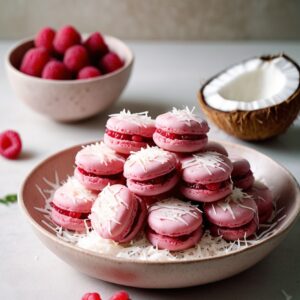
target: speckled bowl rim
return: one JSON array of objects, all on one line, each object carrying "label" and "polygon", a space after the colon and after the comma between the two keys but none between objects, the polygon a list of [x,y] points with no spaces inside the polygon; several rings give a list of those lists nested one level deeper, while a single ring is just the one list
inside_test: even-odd
[{"label": "speckled bowl rim", "polygon": [[45,229],[34,220],[26,208],[23,197],[23,193],[28,180],[34,172],[35,172],[43,165],[54,159],[61,154],[74,148],[93,143],[95,142],[80,144],[62,150],[48,157],[38,164],[26,177],[21,186],[18,196],[18,203],[26,217],[33,227],[46,237],[59,244],[72,250],[77,251],[85,255],[90,255],[98,258],[117,262],[152,265],[173,264],[189,264],[202,263],[200,262],[222,259],[240,254],[241,253],[247,252],[282,235],[288,231],[295,224],[300,213],[300,187],[297,181],[291,173],[284,167],[276,161],[264,154],[251,148],[242,145],[219,140],[210,140],[212,141],[220,143],[226,146],[233,147],[243,148],[248,151],[261,155],[266,159],[278,165],[293,182],[296,192],[295,198],[293,199],[296,204],[296,206],[294,210],[290,212],[291,218],[282,220],[282,224],[280,229],[276,233],[253,245],[251,245],[243,249],[235,251],[231,253],[215,256],[217,257],[209,257],[205,258],[184,260],[146,261],[142,260],[121,258],[106,254],[96,253],[95,251],[84,249],[66,242],[60,239],[54,234]]},{"label": "speckled bowl rim", "polygon": [[[88,79],[64,80],[60,80],[46,79],[38,77],[28,75],[18,70],[11,62],[11,56],[13,52],[24,44],[31,42],[34,43],[34,37],[31,37],[23,39],[11,47],[6,54],[5,58],[5,62],[6,66],[12,70],[20,76],[27,79],[37,80],[40,82],[55,84],[59,85],[68,84],[80,84],[99,81],[112,77],[122,72],[130,66],[134,62],[135,58],[134,53],[130,47],[126,43],[119,39],[113,36],[109,35],[103,35],[106,42],[111,40],[116,41],[114,42],[120,43],[125,50],[127,59],[122,67],[117,70],[113,72],[92,78]],[[87,34],[81,34],[84,38]]]}]

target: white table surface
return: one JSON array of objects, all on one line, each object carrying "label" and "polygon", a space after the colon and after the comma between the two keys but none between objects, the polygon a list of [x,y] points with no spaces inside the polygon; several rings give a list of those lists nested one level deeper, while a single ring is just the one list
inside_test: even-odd
[{"label": "white table surface", "polygon": [[[154,116],[169,109],[173,106],[181,107],[182,105],[197,106],[196,93],[203,79],[213,75],[230,64],[255,55],[285,52],[300,63],[300,43],[281,42],[255,43],[193,43],[129,42],[137,58],[132,77],[126,90],[117,103],[108,111],[89,120],[73,124],[56,123],[33,112],[17,99],[10,88],[4,69],[4,57],[12,42],[0,41],[0,131],[11,128],[17,130],[21,135],[24,145],[23,155],[16,161],[10,161],[0,158],[0,196],[17,192],[22,181],[28,172],[39,162],[54,152],[73,145],[98,139],[102,137],[107,114],[113,112],[117,112],[124,108],[140,111],[148,110]],[[0,205],[0,299],[10,300],[15,299],[30,300],[34,299],[53,300],[68,299],[73,300],[80,299],[83,293],[89,291],[99,291],[105,300],[116,291],[123,287],[90,278],[78,272],[55,256],[37,239],[16,203],[9,206]],[[124,287],[130,294],[133,300],[172,299],[286,299],[282,290],[293,296],[293,299],[300,299],[300,223],[298,222],[284,242],[264,260],[252,268],[232,278],[208,285],[176,290],[150,290]],[[278,138],[261,143],[246,143],[229,136],[213,127],[209,135],[210,138],[229,140],[255,148],[276,160],[290,170],[299,182],[300,178],[300,119],[286,133]]]}]

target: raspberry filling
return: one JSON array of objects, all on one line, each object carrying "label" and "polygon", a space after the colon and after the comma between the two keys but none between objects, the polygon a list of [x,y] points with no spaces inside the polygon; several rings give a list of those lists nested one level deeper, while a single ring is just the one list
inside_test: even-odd
[{"label": "raspberry filling", "polygon": [[147,143],[149,144],[153,143],[152,137],[147,137],[139,135],[133,135],[117,132],[106,128],[105,133],[109,136],[117,139],[130,141]]},{"label": "raspberry filling", "polygon": [[204,184],[196,183],[191,183],[183,181],[184,185],[188,188],[196,189],[201,190],[217,191],[221,189],[226,187],[227,186],[231,183],[230,179],[226,179],[226,180],[220,182]]},{"label": "raspberry filling", "polygon": [[253,174],[251,170],[248,171],[248,172],[242,175],[232,176],[232,180],[234,181],[238,181],[244,179],[249,176],[252,176]]},{"label": "raspberry filling", "polygon": [[71,211],[66,210],[61,208],[57,206],[52,202],[50,204],[52,208],[56,210],[57,212],[66,216],[68,216],[72,218],[81,219],[87,219],[90,213],[83,213]]},{"label": "raspberry filling", "polygon": [[88,172],[83,169],[79,167],[77,167],[78,171],[82,174],[86,176],[95,177],[105,178],[113,180],[119,180],[123,179],[123,173],[121,172],[116,174],[108,175],[99,175],[89,172]]},{"label": "raspberry filling", "polygon": [[208,136],[205,134],[179,134],[163,131],[165,130],[160,129],[156,129],[156,132],[165,137],[174,140],[200,140],[205,138]]},{"label": "raspberry filling", "polygon": [[173,239],[175,241],[179,241],[184,242],[186,241],[194,234],[196,230],[200,230],[200,227],[194,231],[188,234],[186,234],[178,236],[172,236],[162,235],[156,232],[152,229],[149,226],[148,228],[149,232],[153,234],[156,234],[161,236],[165,236],[169,239]]},{"label": "raspberry filling", "polygon": [[175,169],[170,172],[161,176],[151,179],[142,181],[131,179],[134,182],[140,184],[147,185],[151,184],[152,185],[158,184],[162,184],[166,182],[170,179],[177,173],[176,169]]}]

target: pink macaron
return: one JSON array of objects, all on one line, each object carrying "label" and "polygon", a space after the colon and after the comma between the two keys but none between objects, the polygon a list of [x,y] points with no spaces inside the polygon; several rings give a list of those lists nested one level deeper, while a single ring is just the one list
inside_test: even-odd
[{"label": "pink macaron", "polygon": [[103,238],[112,240],[119,243],[126,243],[132,240],[142,229],[144,225],[147,213],[146,205],[124,185],[117,184],[115,185],[105,187],[99,195],[92,207],[91,221],[93,229]]},{"label": "pink macaron", "polygon": [[202,223],[202,216],[200,210],[195,206],[175,198],[169,198],[156,203],[149,208],[148,221],[148,227],[146,235],[151,244],[159,249],[165,249],[171,251],[178,251],[190,248],[196,245],[200,240],[203,234]]},{"label": "pink macaron", "polygon": [[71,177],[60,187],[55,191],[51,204],[52,208],[51,213],[51,217],[54,223],[66,229],[67,229],[79,232],[84,232],[90,223],[88,217],[91,211],[92,206],[98,195],[88,190],[78,182],[76,178]]},{"label": "pink macaron", "polygon": [[225,156],[228,156],[228,153],[224,146],[222,144],[212,141],[208,141],[206,146],[204,147],[203,151],[210,152],[216,152],[221,154]]},{"label": "pink macaron", "polygon": [[133,113],[124,109],[120,113],[111,115],[106,124],[106,130],[104,136],[104,142],[111,148],[122,154],[129,154],[147,146],[148,145],[153,145],[154,143],[152,137],[155,130],[155,121],[148,116],[148,112],[137,113]]},{"label": "pink macaron", "polygon": [[177,158],[174,154],[157,147],[148,147],[141,150],[130,155],[124,166],[124,175],[127,179],[127,185],[129,189],[137,195],[146,196],[155,196],[166,192],[170,190],[175,186],[179,179],[179,175],[177,170],[178,164]]},{"label": "pink macaron", "polygon": [[250,189],[254,182],[254,177],[250,167],[250,164],[248,160],[242,157],[235,155],[234,156],[230,156],[230,159],[233,165],[233,170],[231,176],[234,186],[242,189],[245,190]]},{"label": "pink macaron", "polygon": [[230,175],[232,171],[232,165],[229,159],[225,156],[216,152],[202,152],[193,155],[190,157],[182,160],[182,181],[180,186],[180,190],[183,195],[189,199],[202,202],[209,202],[216,201],[225,197],[232,192],[232,184],[230,179]]},{"label": "pink macaron", "polygon": [[97,191],[101,191],[103,188],[109,184],[121,184],[126,182],[123,176],[123,167],[125,162],[125,158],[115,152],[102,142],[94,144],[83,147],[76,155],[75,160],[76,167],[74,172],[74,176],[88,189]]},{"label": "pink macaron", "polygon": [[160,147],[168,151],[189,153],[193,152],[198,151],[204,148],[207,143],[207,133],[209,129],[207,122],[202,119],[191,110],[187,108],[180,110],[173,108],[173,110],[164,114],[157,116],[155,124],[156,130],[153,136],[154,143]]},{"label": "pink macaron", "polygon": [[254,185],[248,190],[247,189],[247,194],[251,195],[256,203],[258,210],[259,222],[260,224],[265,223],[269,220],[272,214],[273,210],[273,199],[272,194],[269,188],[261,182],[255,181]]},{"label": "pink macaron", "polygon": [[257,229],[258,220],[257,217],[257,207],[255,202],[252,197],[245,193],[240,189],[235,188],[231,195],[221,200],[211,203],[205,203],[204,210],[207,220],[212,224],[210,227],[212,235],[222,235],[225,240],[235,240],[250,237]]}]

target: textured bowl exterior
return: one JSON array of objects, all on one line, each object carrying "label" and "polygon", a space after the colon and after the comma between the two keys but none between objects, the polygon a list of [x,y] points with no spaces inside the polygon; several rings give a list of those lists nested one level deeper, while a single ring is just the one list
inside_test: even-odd
[{"label": "textured bowl exterior", "polygon": [[[286,101],[274,106],[266,108],[250,111],[236,111],[226,112],[215,109],[208,105],[203,94],[203,90],[208,83],[215,77],[213,77],[203,85],[198,94],[198,98],[200,105],[206,116],[216,124],[219,128],[232,135],[244,140],[255,141],[265,140],[283,133],[288,129],[297,117],[300,110],[300,81],[298,88],[295,93],[290,96]],[[285,55],[284,56],[295,65],[300,73],[299,65],[291,59]],[[264,59],[272,59],[273,56],[267,57]]]},{"label": "textured bowl exterior", "polygon": [[257,244],[236,252],[214,258],[200,259],[192,261],[180,262],[165,261],[161,262],[143,262],[117,258],[111,255],[103,255],[73,246],[57,238],[55,234],[42,222],[44,216],[33,207],[43,207],[43,199],[35,186],[46,187],[43,178],[54,179],[56,171],[61,181],[65,179],[67,175],[72,174],[74,157],[80,146],[69,148],[50,157],[37,166],[26,178],[19,193],[19,203],[27,219],[31,224],[39,239],[53,252],[64,261],[85,274],[103,280],[124,285],[145,288],[175,288],[193,286],[212,282],[232,276],[247,269],[257,263],[272,251],[285,237],[295,222],[300,210],[300,197],[299,186],[290,173],[277,163],[261,153],[246,147],[225,142],[222,143],[230,154],[239,154],[246,158],[251,164],[255,176],[263,177],[268,184],[273,187],[274,196],[278,197],[278,207],[285,206],[285,212],[286,216],[277,227],[276,233]]},{"label": "textured bowl exterior", "polygon": [[48,80],[35,77],[24,74],[17,69],[24,54],[28,49],[33,47],[33,40],[28,40],[22,42],[11,50],[6,59],[6,68],[9,80],[13,89],[18,97],[31,108],[35,111],[56,120],[65,122],[76,121],[90,117],[97,114],[110,106],[118,99],[125,87],[129,79],[131,72],[134,60],[132,51],[121,41],[113,37],[105,36],[105,39],[111,50],[115,51],[125,61],[125,65],[120,69],[112,73],[86,80]]}]

